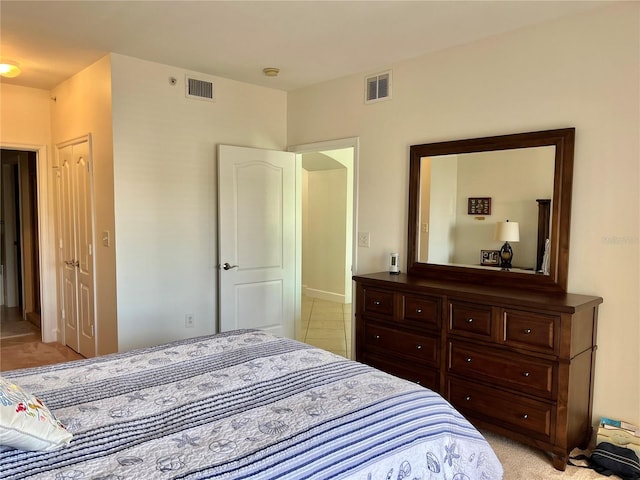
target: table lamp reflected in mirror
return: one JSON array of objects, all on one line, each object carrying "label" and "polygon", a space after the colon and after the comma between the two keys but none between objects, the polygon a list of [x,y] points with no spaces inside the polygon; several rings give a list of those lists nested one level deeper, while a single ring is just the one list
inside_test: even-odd
[{"label": "table lamp reflected in mirror", "polygon": [[519,226],[518,222],[510,222],[507,220],[504,222],[496,222],[495,238],[496,240],[505,242],[500,249],[500,257],[501,261],[500,266],[502,270],[508,270],[512,267],[513,255],[513,251],[509,242],[519,242]]}]

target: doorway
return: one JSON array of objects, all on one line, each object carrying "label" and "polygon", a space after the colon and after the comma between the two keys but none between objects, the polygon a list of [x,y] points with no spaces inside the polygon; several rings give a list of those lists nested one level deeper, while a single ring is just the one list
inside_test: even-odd
[{"label": "doorway", "polygon": [[296,153],[301,172],[300,177],[300,233],[299,258],[301,286],[299,298],[300,306],[300,320],[297,339],[348,358],[352,356],[353,324],[351,304],[352,292],[352,275],[355,263],[356,185],[355,178],[357,151],[357,138],[297,146],[290,149]]},{"label": "doorway", "polygon": [[3,319],[16,318],[28,321],[41,331],[41,304],[40,246],[38,196],[37,151],[2,148],[0,152],[0,197],[2,201],[0,212],[0,304],[3,310]]}]

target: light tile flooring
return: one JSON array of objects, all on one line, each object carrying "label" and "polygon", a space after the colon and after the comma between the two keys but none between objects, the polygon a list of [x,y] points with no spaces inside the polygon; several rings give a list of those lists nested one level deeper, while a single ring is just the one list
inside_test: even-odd
[{"label": "light tile flooring", "polygon": [[351,304],[336,303],[309,297],[303,295],[301,312],[302,321],[301,329],[298,340],[351,359],[352,328]]}]

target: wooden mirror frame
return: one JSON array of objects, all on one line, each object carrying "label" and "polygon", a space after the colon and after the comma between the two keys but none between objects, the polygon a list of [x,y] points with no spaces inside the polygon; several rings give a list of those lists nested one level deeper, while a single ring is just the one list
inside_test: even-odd
[{"label": "wooden mirror frame", "polygon": [[[425,278],[468,283],[474,283],[499,287],[512,287],[544,292],[566,292],[568,272],[570,224],[575,128],[549,130],[416,145],[410,147],[409,203],[408,208],[408,239],[407,270],[408,274]],[[420,228],[420,178],[421,158],[425,157],[532,147],[549,146],[556,146],[555,153],[554,181],[551,218],[550,263],[549,275],[498,270],[477,269],[472,267],[443,265],[418,262],[417,257]]]}]

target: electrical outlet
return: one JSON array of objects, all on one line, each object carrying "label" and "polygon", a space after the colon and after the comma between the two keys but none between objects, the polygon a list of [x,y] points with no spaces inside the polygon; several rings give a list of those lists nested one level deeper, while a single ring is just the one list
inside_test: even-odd
[{"label": "electrical outlet", "polygon": [[185,314],[185,328],[194,328],[194,315],[192,314]]},{"label": "electrical outlet", "polygon": [[358,232],[358,246],[361,247],[369,248],[370,246],[370,233],[368,232]]}]

